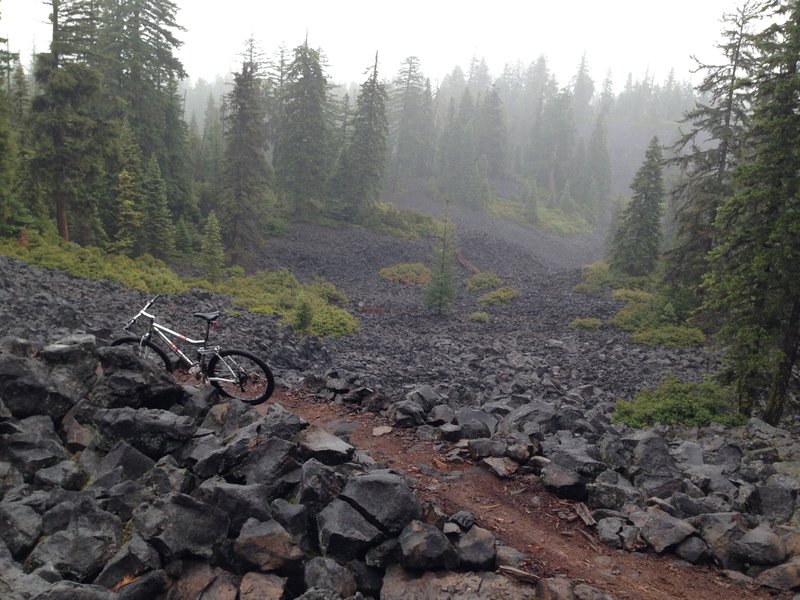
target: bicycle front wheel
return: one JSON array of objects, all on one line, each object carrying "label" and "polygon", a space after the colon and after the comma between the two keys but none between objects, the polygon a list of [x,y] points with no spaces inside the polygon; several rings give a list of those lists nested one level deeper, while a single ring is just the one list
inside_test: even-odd
[{"label": "bicycle front wheel", "polygon": [[164,367],[167,372],[172,372],[172,365],[170,360],[166,353],[160,348],[150,341],[144,341],[140,338],[131,336],[129,337],[123,337],[112,341],[111,346],[123,346],[131,348],[136,356],[144,361],[159,367]]},{"label": "bicycle front wheel", "polygon": [[237,399],[253,405],[260,404],[269,398],[273,393],[275,384],[273,375],[270,369],[261,359],[249,352],[241,350],[231,349],[220,351],[211,358],[208,365],[208,380],[224,396]]}]

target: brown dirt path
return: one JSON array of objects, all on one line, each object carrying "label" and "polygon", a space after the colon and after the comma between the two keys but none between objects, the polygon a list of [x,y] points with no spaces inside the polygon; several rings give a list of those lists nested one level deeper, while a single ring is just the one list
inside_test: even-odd
[{"label": "brown dirt path", "polygon": [[463,509],[475,514],[481,526],[491,530],[506,544],[532,557],[525,569],[538,576],[561,574],[589,584],[621,600],[703,600],[792,598],[791,594],[774,595],[764,589],[735,583],[710,566],[698,567],[677,561],[675,557],[617,551],[600,543],[591,529],[584,526],[574,512],[573,503],[550,494],[532,477],[523,475],[501,480],[482,468],[470,463],[454,464],[446,462],[440,443],[417,439],[411,430],[395,429],[390,433],[379,437],[372,436],[373,427],[388,425],[378,414],[357,411],[347,406],[319,401],[307,393],[278,391],[260,410],[276,402],[314,424],[347,440],[358,449],[368,452],[373,459],[415,478],[417,495],[424,501],[435,501],[448,515]]}]

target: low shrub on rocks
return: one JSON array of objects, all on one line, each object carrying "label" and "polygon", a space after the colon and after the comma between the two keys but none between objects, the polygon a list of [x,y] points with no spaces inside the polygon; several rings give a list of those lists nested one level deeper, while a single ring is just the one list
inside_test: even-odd
[{"label": "low shrub on rocks", "polygon": [[477,311],[479,312],[474,312],[469,315],[469,320],[473,322],[479,323],[486,324],[490,322],[490,317],[488,313],[481,311]]},{"label": "low shrub on rocks", "polygon": [[603,324],[602,320],[594,317],[586,317],[582,318],[576,318],[570,323],[570,327],[574,329],[578,329],[590,331],[595,331],[601,328]]},{"label": "low shrub on rocks", "polygon": [[468,280],[466,286],[468,291],[473,292],[488,290],[493,290],[498,288],[503,285],[503,281],[499,276],[494,273],[488,272],[482,272],[472,275]]},{"label": "low shrub on rocks", "polygon": [[379,276],[386,280],[407,285],[425,285],[431,281],[431,269],[422,263],[402,263],[389,267],[385,267],[379,271]]},{"label": "low shrub on rocks", "polygon": [[477,303],[484,308],[492,306],[506,305],[511,303],[514,299],[520,295],[520,291],[512,287],[504,286],[489,292],[483,295],[477,299]]},{"label": "low shrub on rocks", "polygon": [[696,328],[677,325],[666,325],[656,328],[637,331],[632,334],[631,339],[636,343],[651,346],[659,346],[667,348],[677,348],[698,347],[704,345],[706,340],[705,336],[701,330]]},{"label": "low shrub on rocks", "polygon": [[689,427],[707,426],[714,422],[729,425],[741,425],[743,417],[735,413],[733,400],[728,389],[713,381],[707,380],[701,383],[683,383],[673,376],[667,376],[658,387],[652,390],[642,390],[630,401],[619,401],[616,405],[612,418],[613,422],[639,428],[646,428],[661,424],[684,425]]}]

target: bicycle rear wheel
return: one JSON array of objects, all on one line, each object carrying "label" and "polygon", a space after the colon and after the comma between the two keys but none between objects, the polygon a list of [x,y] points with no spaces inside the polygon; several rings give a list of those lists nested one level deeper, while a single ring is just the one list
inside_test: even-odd
[{"label": "bicycle rear wheel", "polygon": [[260,404],[269,398],[273,393],[275,384],[273,374],[267,365],[258,357],[247,351],[234,349],[220,351],[211,358],[208,365],[208,380],[223,396],[234,398],[253,405]]},{"label": "bicycle rear wheel", "polygon": [[136,355],[144,361],[159,367],[164,367],[167,372],[173,372],[172,364],[168,356],[163,350],[153,343],[149,341],[144,341],[140,338],[131,336],[129,337],[123,337],[112,341],[111,346],[123,346],[131,348]]}]

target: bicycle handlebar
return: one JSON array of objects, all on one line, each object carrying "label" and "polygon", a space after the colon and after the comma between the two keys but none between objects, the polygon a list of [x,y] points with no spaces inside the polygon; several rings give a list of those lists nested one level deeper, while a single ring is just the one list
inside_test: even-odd
[{"label": "bicycle handlebar", "polygon": [[133,324],[135,324],[139,317],[143,315],[149,316],[151,315],[147,315],[147,309],[155,303],[155,301],[159,299],[161,295],[157,293],[157,295],[147,302],[143,308],[132,318],[127,322],[123,329],[127,331]]}]

